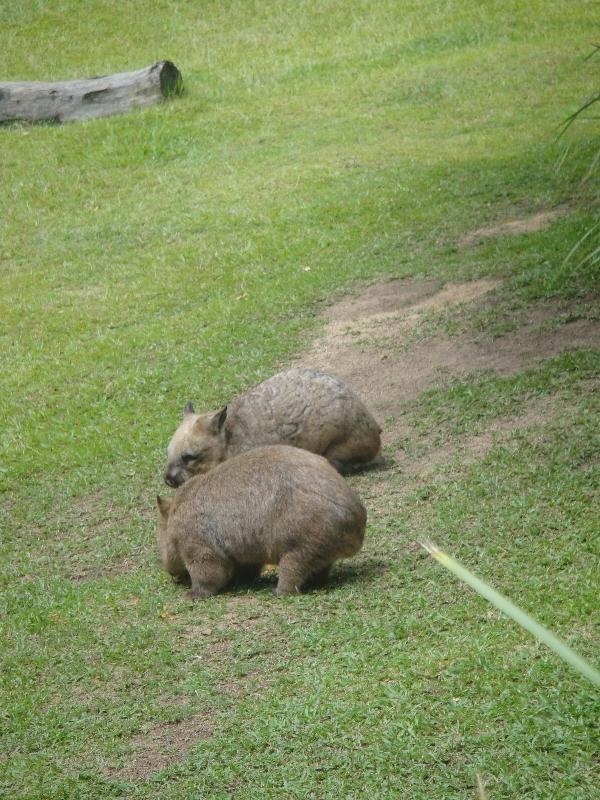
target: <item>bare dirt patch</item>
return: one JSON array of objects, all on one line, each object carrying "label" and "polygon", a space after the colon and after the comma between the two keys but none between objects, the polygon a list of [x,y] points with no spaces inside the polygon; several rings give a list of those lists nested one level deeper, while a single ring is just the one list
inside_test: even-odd
[{"label": "bare dirt patch", "polygon": [[227,659],[231,651],[232,643],[230,639],[224,638],[218,628],[208,625],[191,625],[186,627],[182,633],[183,638],[188,640],[197,641],[203,645],[201,653],[192,656],[192,661],[203,662],[209,662]]},{"label": "bare dirt patch", "polygon": [[508,436],[516,431],[530,429],[536,426],[546,424],[554,418],[557,412],[549,398],[544,398],[530,404],[524,413],[518,416],[493,422],[485,432],[475,434],[459,441],[449,441],[440,446],[432,448],[424,457],[400,465],[405,475],[421,478],[427,477],[433,470],[450,462],[459,457],[462,465],[467,466],[485,457],[496,443],[504,440]]},{"label": "bare dirt patch", "polygon": [[55,541],[72,540],[74,536],[80,541],[90,540],[102,534],[112,526],[120,510],[106,498],[104,490],[99,489],[91,493],[72,498],[69,507],[53,516],[49,517],[48,522],[52,524],[56,531]]},{"label": "bare dirt patch", "polygon": [[135,749],[128,763],[110,773],[111,777],[131,781],[143,780],[179,761],[200,741],[209,739],[215,729],[211,712],[203,712],[175,722],[162,723],[135,737],[130,741]]},{"label": "bare dirt patch", "polygon": [[347,340],[356,345],[366,337],[384,338],[389,335],[389,326],[398,334],[412,330],[426,312],[432,312],[470,302],[485,295],[498,286],[500,282],[491,280],[478,280],[460,285],[452,284],[441,285],[435,281],[395,280],[369,285],[360,296],[343,298],[340,302],[328,308],[323,315],[327,322],[324,334],[312,348],[325,357],[341,341]]},{"label": "bare dirt patch", "polygon": [[253,630],[260,626],[264,617],[264,613],[257,612],[253,614],[245,614],[233,609],[224,615],[221,621],[224,626],[230,628],[234,628],[249,631]]},{"label": "bare dirt patch", "polygon": [[295,366],[312,366],[333,372],[354,386],[382,422],[385,444],[398,438],[404,431],[401,417],[408,401],[416,399],[424,390],[482,370],[490,370],[499,375],[511,375],[532,367],[538,362],[568,350],[600,346],[600,324],[595,320],[579,319],[554,326],[549,324],[561,315],[557,303],[540,303],[528,309],[526,315],[517,319],[517,328],[501,337],[485,336],[485,331],[476,333],[472,331],[451,336],[444,332],[421,341],[411,341],[410,334],[428,312],[465,304],[484,303],[486,295],[499,284],[494,281],[478,281],[457,285],[440,286],[430,281],[400,280],[369,286],[359,298],[345,298],[324,313],[327,323],[323,332],[310,349],[295,362]]},{"label": "bare dirt patch", "polygon": [[124,539],[119,533],[125,518],[130,512],[109,497],[103,488],[90,493],[70,498],[67,506],[54,515],[49,515],[46,521],[48,528],[53,530],[54,534],[47,546],[53,550],[55,559],[63,566],[65,576],[76,583],[108,577],[114,577],[134,571],[147,562],[148,557],[146,548],[137,547],[125,554],[122,546]]},{"label": "bare dirt patch", "polygon": [[79,496],[73,499],[72,508],[72,515],[78,517],[84,516],[87,517],[107,510],[107,508],[113,508],[108,505],[106,496],[103,489],[98,489],[85,495]]},{"label": "bare dirt patch", "polygon": [[543,210],[526,217],[513,220],[507,220],[492,226],[482,227],[466,234],[457,241],[460,246],[469,246],[486,239],[501,236],[527,234],[548,228],[556,219],[567,214],[569,210],[567,206],[559,206],[550,210]]},{"label": "bare dirt patch", "polygon": [[408,280],[402,279],[374,283],[367,286],[358,295],[350,295],[343,298],[338,302],[328,307],[323,313],[323,317],[330,322],[338,321],[346,324],[355,317],[363,319],[383,313],[394,312],[413,306],[434,295],[440,288],[440,282],[433,280]]},{"label": "bare dirt patch", "polygon": [[220,692],[231,700],[235,700],[247,696],[260,696],[267,690],[270,685],[270,681],[262,671],[258,670],[251,670],[241,675],[229,678],[221,682],[218,687]]},{"label": "bare dirt patch", "polygon": [[81,581],[92,580],[105,577],[113,577],[133,571],[139,567],[139,563],[129,558],[124,558],[106,564],[100,567],[83,567],[73,572],[70,576],[71,580],[76,581]]},{"label": "bare dirt patch", "polygon": [[[373,410],[383,427],[384,463],[375,467],[381,478],[373,481],[372,469],[355,475],[354,483],[365,499],[371,500],[374,514],[385,496],[385,507],[398,503],[436,470],[454,462],[469,465],[485,457],[494,445],[507,439],[516,431],[545,425],[562,410],[556,398],[538,398],[531,401],[519,416],[493,421],[485,431],[437,442],[435,433],[415,440],[406,412],[422,391],[485,370],[501,375],[515,374],[533,366],[539,361],[569,350],[600,346],[600,323],[587,319],[572,319],[564,305],[548,302],[510,313],[511,330],[499,337],[463,325],[459,334],[449,335],[443,325],[425,338],[419,338],[425,313],[450,310],[453,316],[463,310],[476,313],[494,306],[496,298],[489,295],[498,284],[494,281],[478,281],[457,285],[442,286],[432,281],[399,280],[374,284],[356,297],[346,298],[323,312],[326,323],[322,336],[296,361],[297,365],[314,366],[333,372],[352,384]],[[401,486],[386,477],[401,472],[406,479]]]},{"label": "bare dirt patch", "polygon": [[[397,448],[394,454],[394,464],[388,466],[385,471],[390,477],[394,472],[402,474],[403,481],[400,485],[395,482],[386,480],[373,481],[368,471],[359,472],[355,478],[355,486],[366,501],[373,501],[369,513],[385,517],[389,514],[388,502],[397,503],[414,491],[417,486],[429,480],[438,469],[454,463],[459,464],[461,468],[467,467],[484,458],[497,443],[506,443],[512,433],[531,429],[547,424],[555,418],[558,411],[551,398],[543,397],[532,401],[523,413],[511,418],[496,420],[483,432],[464,437],[455,437],[436,445],[432,440],[421,442],[425,454],[416,458]],[[569,414],[573,409],[563,407],[560,412]],[[383,508],[380,503],[382,499],[386,501]]]}]

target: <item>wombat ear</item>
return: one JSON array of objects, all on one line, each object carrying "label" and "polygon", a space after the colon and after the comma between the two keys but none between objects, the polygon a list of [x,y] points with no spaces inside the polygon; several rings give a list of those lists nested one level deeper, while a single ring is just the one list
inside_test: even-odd
[{"label": "wombat ear", "polygon": [[157,504],[162,517],[166,518],[168,516],[172,502],[172,500],[168,498],[164,498],[158,495],[157,496]]},{"label": "wombat ear", "polygon": [[192,413],[194,413],[194,409],[192,404],[191,402],[187,402],[184,408],[183,415],[184,417]]},{"label": "wombat ear", "polygon": [[221,411],[216,413],[211,419],[210,426],[211,432],[215,434],[219,433],[222,429],[224,424],[227,417],[227,412],[228,408],[226,405]]}]

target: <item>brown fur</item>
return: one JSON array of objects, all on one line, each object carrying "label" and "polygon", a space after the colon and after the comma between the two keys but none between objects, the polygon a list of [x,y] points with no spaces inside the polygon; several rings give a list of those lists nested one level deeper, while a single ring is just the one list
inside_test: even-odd
[{"label": "brown fur", "polygon": [[171,499],[157,498],[160,513],[157,538],[162,562],[168,572],[178,580],[191,578],[191,597],[202,598],[215,594],[241,573],[257,575],[265,563],[279,563],[278,595],[298,592],[309,580],[324,581],[334,560],[355,555],[362,546],[366,521],[366,511],[359,497],[324,458],[297,448],[276,445],[253,449],[223,463],[207,474],[197,476],[185,483]]},{"label": "brown fur", "polygon": [[209,471],[223,461],[255,447],[272,444],[287,444],[323,455],[338,468],[368,463],[380,452],[380,427],[354,391],[340,379],[315,369],[292,369],[276,375],[234,400],[219,412],[195,414],[191,403],[186,405],[183,420],[168,446],[165,480],[169,486],[180,486],[193,475]]}]

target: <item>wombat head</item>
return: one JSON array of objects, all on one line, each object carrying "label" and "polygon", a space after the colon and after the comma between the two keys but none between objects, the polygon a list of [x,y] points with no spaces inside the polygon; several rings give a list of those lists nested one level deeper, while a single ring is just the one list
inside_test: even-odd
[{"label": "wombat head", "polygon": [[204,414],[195,414],[192,404],[188,403],[185,407],[182,422],[171,439],[167,449],[167,462],[164,478],[168,486],[177,487],[194,475],[208,471],[224,460],[226,447],[224,424],[227,416],[227,405],[221,411]]}]

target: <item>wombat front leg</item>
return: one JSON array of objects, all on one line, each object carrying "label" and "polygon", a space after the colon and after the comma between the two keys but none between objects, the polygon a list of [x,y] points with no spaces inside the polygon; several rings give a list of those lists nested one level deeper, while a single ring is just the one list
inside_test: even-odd
[{"label": "wombat front leg", "polygon": [[216,554],[209,552],[204,552],[198,554],[186,564],[191,580],[191,589],[187,596],[193,599],[202,599],[216,594],[230,582],[233,576],[234,569],[233,564],[221,558]]},{"label": "wombat front leg", "polygon": [[306,559],[306,555],[298,552],[289,552],[282,556],[279,563],[279,575],[277,587],[275,592],[278,596],[298,593],[310,575],[314,570],[307,565]]},{"label": "wombat front leg", "polygon": [[378,455],[381,445],[379,434],[361,439],[356,436],[348,441],[337,442],[333,443],[323,454],[338,471],[342,473],[346,471],[349,466],[353,466],[365,464],[372,460]]},{"label": "wombat front leg", "polygon": [[174,542],[171,540],[163,544],[161,548],[161,559],[166,570],[173,578],[177,582],[183,582],[187,579],[188,575],[186,567],[182,559],[179,554],[179,550]]}]

